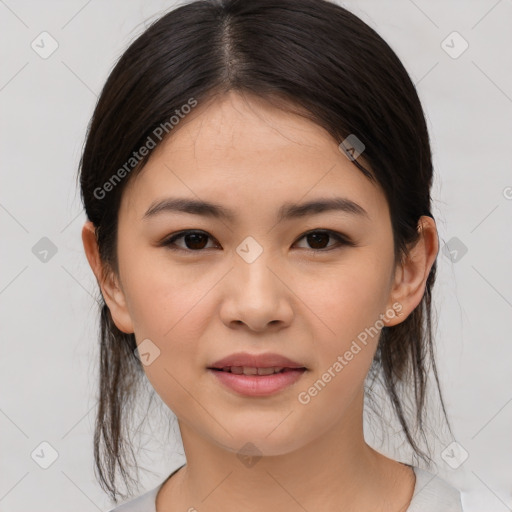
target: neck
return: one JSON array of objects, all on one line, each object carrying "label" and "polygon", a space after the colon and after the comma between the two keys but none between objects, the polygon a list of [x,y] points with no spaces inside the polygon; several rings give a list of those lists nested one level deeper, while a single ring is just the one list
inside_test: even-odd
[{"label": "neck", "polygon": [[187,425],[180,422],[180,428],[187,461],[186,466],[164,484],[157,499],[157,511],[175,509],[192,510],[196,509],[210,512],[239,510],[242,504],[244,510],[249,512],[267,510],[302,511],[306,510],[339,511],[341,504],[344,511],[379,510],[406,510],[411,498],[414,487],[414,474],[410,468],[384,456],[373,449],[364,441],[362,418],[363,399],[361,395],[356,408],[334,428],[319,435],[315,440],[283,455],[245,457],[219,446]]}]

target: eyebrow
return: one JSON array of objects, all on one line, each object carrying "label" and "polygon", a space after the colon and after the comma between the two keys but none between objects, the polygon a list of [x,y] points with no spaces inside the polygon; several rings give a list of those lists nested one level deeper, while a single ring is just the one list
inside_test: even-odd
[{"label": "eyebrow", "polygon": [[[236,216],[234,212],[221,205],[215,203],[198,200],[182,198],[166,198],[166,199],[154,201],[144,215],[142,219],[148,219],[164,212],[173,213],[184,213],[198,215],[233,222]],[[318,214],[330,211],[337,211],[365,218],[369,220],[370,216],[364,208],[350,199],[338,197],[336,198],[322,198],[301,204],[287,203],[283,204],[278,210],[277,219],[278,222],[286,220]]]}]

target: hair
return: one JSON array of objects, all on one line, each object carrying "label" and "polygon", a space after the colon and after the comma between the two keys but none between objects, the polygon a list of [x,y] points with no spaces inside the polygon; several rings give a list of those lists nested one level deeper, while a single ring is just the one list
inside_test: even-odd
[{"label": "hair", "polygon": [[[151,24],[121,56],[106,81],[89,124],[79,168],[81,195],[88,219],[93,223],[104,272],[118,272],[116,249],[118,211],[124,186],[143,168],[154,148],[133,164],[133,154],[151,139],[156,147],[173,133],[168,128],[164,137],[155,137],[177,112],[193,100],[203,105],[229,91],[257,96],[286,111],[302,115],[324,128],[338,144],[352,133],[364,144],[364,168],[359,157],[352,162],[371,182],[380,185],[389,205],[396,261],[403,261],[419,238],[418,222],[421,215],[430,216],[433,169],[429,138],[422,107],[412,81],[396,54],[377,32],[348,10],[327,0],[199,0],[177,7]],[[430,361],[444,417],[449,425],[436,370],[432,334],[431,296],[436,274],[435,260],[420,304],[398,325],[383,328],[369,375],[379,375],[412,451],[430,465],[430,456],[421,449],[412,427],[414,421],[424,436],[427,385]],[[119,493],[116,483],[117,469],[126,483],[131,480],[127,450],[132,448],[123,425],[145,371],[135,354],[136,336],[120,332],[101,296],[99,400],[94,437],[94,457],[100,485],[115,500]],[[405,393],[411,393],[415,413],[406,414]]]}]

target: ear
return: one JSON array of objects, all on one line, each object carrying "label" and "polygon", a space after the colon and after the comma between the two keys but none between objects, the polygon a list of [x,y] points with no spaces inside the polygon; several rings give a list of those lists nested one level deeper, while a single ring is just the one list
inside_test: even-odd
[{"label": "ear", "polygon": [[129,334],[134,332],[133,328],[133,324],[127,308],[125,296],[120,284],[119,280],[114,271],[106,267],[100,259],[99,250],[96,237],[96,228],[92,222],[86,221],[82,230],[82,239],[86,255],[90,266],[100,287],[103,297],[110,311],[114,322],[117,328],[121,331]]},{"label": "ear", "polygon": [[384,324],[388,327],[402,323],[421,301],[424,295],[427,280],[431,269],[436,259],[439,248],[438,235],[434,219],[428,216],[421,216],[418,222],[419,239],[415,245],[411,247],[410,253],[403,263],[398,263],[395,269],[394,281],[391,292],[388,307],[396,312],[395,316],[386,320]]}]

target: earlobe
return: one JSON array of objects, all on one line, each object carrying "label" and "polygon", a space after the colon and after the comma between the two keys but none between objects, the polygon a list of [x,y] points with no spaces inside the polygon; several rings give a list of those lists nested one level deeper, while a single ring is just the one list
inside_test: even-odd
[{"label": "earlobe", "polygon": [[437,257],[439,245],[437,231],[434,219],[427,216],[421,216],[418,223],[419,238],[415,245],[410,248],[409,255],[397,267],[395,273],[393,286],[390,297],[390,304],[397,303],[401,305],[400,313],[386,322],[386,326],[391,326],[396,325],[404,321],[414,310],[421,302],[425,292],[426,284],[431,269]]},{"label": "earlobe", "polygon": [[96,236],[96,228],[92,222],[86,221],[82,230],[82,239],[85,253],[91,268],[101,289],[102,295],[111,313],[113,321],[118,329],[128,334],[133,333],[133,325],[127,307],[125,297],[117,278],[113,271],[106,269],[100,257]]}]

